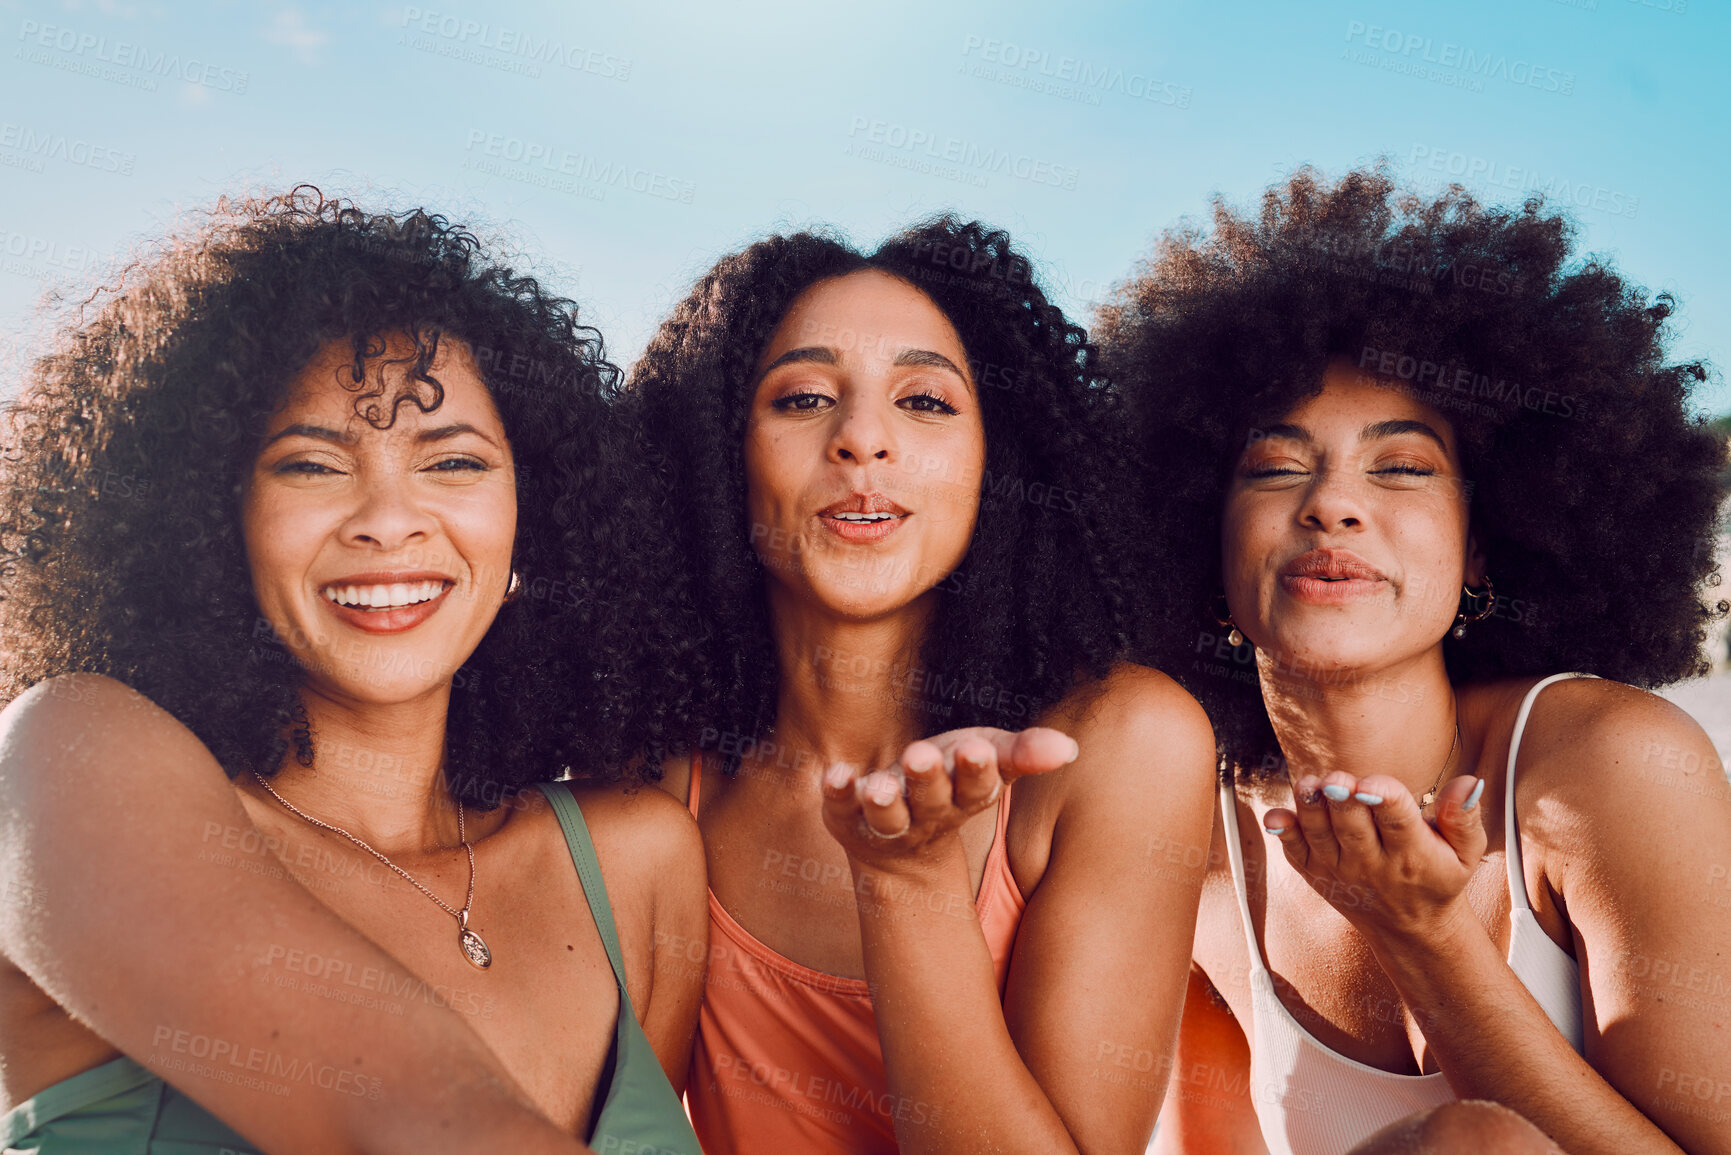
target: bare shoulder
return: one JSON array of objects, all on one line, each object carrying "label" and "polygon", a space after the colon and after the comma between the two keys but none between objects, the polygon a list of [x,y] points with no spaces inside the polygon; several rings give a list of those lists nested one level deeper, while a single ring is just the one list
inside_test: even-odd
[{"label": "bare shoulder", "polygon": [[1620,851],[1650,850],[1656,839],[1674,840],[1686,830],[1731,830],[1731,783],[1708,735],[1686,711],[1657,695],[1607,679],[1575,679],[1547,687],[1536,701],[1521,743],[1517,786],[1523,840],[1536,837],[1551,845],[1595,858]]},{"label": "bare shoulder", "polygon": [[1521,743],[1520,773],[1548,794],[1601,793],[1641,781],[1653,781],[1662,771],[1686,769],[1687,773],[1723,777],[1724,768],[1704,730],[1686,711],[1655,694],[1612,680],[1580,678],[1547,686],[1535,702]]},{"label": "bare shoulder", "polygon": [[84,782],[83,775],[123,773],[135,777],[145,762],[153,772],[205,774],[217,762],[191,730],[143,694],[116,679],[98,674],[66,674],[43,680],[12,701],[0,714],[0,774],[13,788],[36,778],[65,781],[68,774],[76,771],[85,789],[95,781]]},{"label": "bare shoulder", "polygon": [[80,673],[60,675],[39,681],[0,711],[0,735],[7,739],[35,736],[51,727],[64,738],[67,726],[92,725],[106,730],[121,722],[130,727],[186,729],[147,697],[115,678],[97,674]]},{"label": "bare shoulder", "polygon": [[704,879],[704,857],[701,836],[691,813],[668,792],[651,783],[631,780],[605,783],[568,782],[581,809],[600,858],[605,862],[629,863],[632,878],[654,889],[666,886],[689,887],[691,878]]},{"label": "bare shoulder", "polygon": [[[1082,756],[1064,772],[1072,781],[1102,784],[1108,780],[1120,791],[1140,776],[1159,780],[1162,790],[1173,787],[1172,773],[1181,774],[1185,788],[1212,789],[1215,739],[1207,716],[1198,702],[1169,676],[1152,668],[1125,662],[1115,666],[1106,677],[1078,688],[1051,710],[1041,723],[1059,728],[1078,740]],[[1157,769],[1158,775],[1126,775],[1126,769]]]}]

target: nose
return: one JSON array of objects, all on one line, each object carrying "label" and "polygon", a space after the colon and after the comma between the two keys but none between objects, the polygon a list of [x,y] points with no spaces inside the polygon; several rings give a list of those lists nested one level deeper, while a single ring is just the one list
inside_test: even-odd
[{"label": "nose", "polygon": [[1298,521],[1304,528],[1328,531],[1358,528],[1363,525],[1365,512],[1361,494],[1353,476],[1348,472],[1331,466],[1316,471],[1297,512]]},{"label": "nose", "polygon": [[412,477],[381,471],[368,471],[360,480],[357,504],[339,531],[344,544],[369,547],[385,553],[428,541],[436,529],[434,520],[415,495]]},{"label": "nose", "polygon": [[880,407],[869,399],[856,396],[844,402],[838,409],[839,420],[828,448],[828,457],[832,462],[865,464],[874,461],[890,463],[894,461],[895,446],[891,427]]}]

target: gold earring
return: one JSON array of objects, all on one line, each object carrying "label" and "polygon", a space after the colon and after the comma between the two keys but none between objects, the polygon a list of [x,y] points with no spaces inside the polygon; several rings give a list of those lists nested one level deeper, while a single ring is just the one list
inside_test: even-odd
[{"label": "gold earring", "polygon": [[519,596],[521,584],[518,572],[513,568],[511,572],[507,590],[501,604],[510,604]]},{"label": "gold earring", "polygon": [[1493,583],[1487,574],[1484,580],[1484,588],[1478,591],[1463,585],[1463,596],[1472,599],[1474,603],[1483,602],[1483,607],[1469,616],[1464,610],[1457,613],[1456,623],[1451,632],[1457,640],[1465,637],[1467,624],[1484,620],[1492,614],[1496,603],[1496,596]]}]

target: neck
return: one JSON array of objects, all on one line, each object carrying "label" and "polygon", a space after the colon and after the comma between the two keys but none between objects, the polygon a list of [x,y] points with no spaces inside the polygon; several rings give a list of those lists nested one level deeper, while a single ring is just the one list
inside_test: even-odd
[{"label": "neck", "polygon": [[772,587],[770,605],[780,678],[774,738],[776,766],[815,787],[826,767],[841,762],[863,770],[887,767],[898,759],[905,745],[924,735],[926,723],[918,702],[926,689],[919,652],[930,626],[932,602],[923,597],[894,615],[867,621],[849,620],[792,603],[792,599]]},{"label": "neck", "polygon": [[[327,695],[315,687],[303,687],[300,694],[314,738],[314,764],[301,766],[291,748],[269,786],[286,800],[315,819],[346,830],[389,857],[432,854],[458,845],[458,815],[442,775],[450,683],[408,702],[380,705]],[[464,823],[468,841],[475,842],[490,828],[492,815],[470,813]],[[285,817],[295,822],[304,821],[285,810]],[[260,790],[271,805],[282,805]]]},{"label": "neck", "polygon": [[1402,782],[1417,799],[1430,789],[1447,766],[1445,778],[1458,772],[1462,754],[1456,747],[1457,728],[1456,699],[1438,646],[1415,658],[1372,670],[1339,670],[1287,664],[1260,650],[1257,658],[1264,702],[1279,745],[1287,760],[1286,778],[1291,783],[1306,775],[1322,776],[1338,770],[1358,778],[1386,773]]}]

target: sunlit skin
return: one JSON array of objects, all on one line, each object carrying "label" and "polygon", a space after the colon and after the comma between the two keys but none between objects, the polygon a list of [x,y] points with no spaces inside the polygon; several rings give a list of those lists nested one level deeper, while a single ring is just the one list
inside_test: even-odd
[{"label": "sunlit skin", "polygon": [[[1152,1126],[1154,1105],[1139,1088],[1093,1080],[1074,1056],[1109,1035],[1158,1049],[1172,1036],[1194,908],[1194,877],[1157,882],[1140,866],[1150,843],[1195,844],[1207,826],[1212,738],[1199,707],[1162,674],[1127,665],[1012,731],[968,728],[934,735],[919,705],[932,696],[919,658],[939,596],[965,561],[980,503],[987,444],[967,349],[944,313],[913,284],[868,270],[816,283],[793,303],[759,356],[744,447],[751,538],[764,566],[781,682],[773,729],[730,777],[706,759],[699,816],[715,895],[729,914],[767,947],[812,970],[871,983],[891,1095],[933,1104],[934,1125],[895,1120],[898,1145],[911,1155],[980,1147],[1043,1152],[1125,1149]],[[1007,861],[1029,906],[1017,938],[1010,990],[1001,997],[974,908],[994,836],[1001,786],[1018,780],[1008,818]],[[691,778],[686,762],[671,765],[662,786],[683,800]],[[876,892],[922,897],[906,905],[859,900]],[[781,885],[776,865],[798,863],[801,886]],[[1059,840],[1058,824],[1094,837]]]},{"label": "sunlit skin", "polygon": [[[747,500],[754,545],[765,564],[772,596],[784,625],[811,613],[865,621],[891,614],[918,617],[932,588],[961,562],[973,533],[985,456],[985,437],[976,390],[962,343],[947,319],[917,288],[873,270],[822,282],[796,300],[762,352],[746,435]],[[876,523],[845,520],[849,513],[885,517]]]},{"label": "sunlit skin", "polygon": [[[1323,376],[1324,391],[1249,440],[1227,491],[1222,548],[1222,573],[1233,621],[1256,649],[1258,670],[1272,712],[1351,708],[1358,694],[1396,698],[1403,685],[1414,708],[1422,704],[1419,686],[1447,684],[1438,639],[1454,622],[1464,584],[1482,584],[1485,563],[1470,535],[1467,493],[1452,425],[1432,407],[1357,371],[1348,361],[1334,361]],[[1407,784],[1416,796],[1431,786],[1436,771],[1454,738],[1447,719],[1441,747],[1427,760],[1435,735],[1413,735]],[[1319,698],[1317,683],[1338,692]]]},{"label": "sunlit skin", "polygon": [[[541,791],[530,789],[489,810],[454,805],[444,763],[452,679],[503,610],[519,516],[512,451],[499,413],[466,345],[447,335],[430,367],[444,394],[431,413],[404,403],[387,429],[356,416],[358,391],[429,392],[406,379],[409,339],[390,334],[383,355],[366,359],[364,386],[352,380],[352,342],[330,342],[295,376],[265,429],[244,490],[240,520],[255,599],[276,645],[301,669],[300,696],[315,743],[311,766],[289,753],[269,785],[293,806],[364,841],[456,909],[474,884],[471,924],[493,951],[492,966],[479,972],[459,950],[457,920],[344,836],[308,824],[246,774],[229,783],[207,749],[183,726],[118,681],[87,678],[31,707],[72,712],[39,728],[49,736],[76,727],[91,750],[121,741],[144,794],[126,800],[128,830],[151,831],[176,849],[126,847],[98,870],[136,872],[159,887],[138,953],[154,965],[130,968],[124,981],[149,988],[100,987],[109,1020],[120,1005],[144,1017],[89,1030],[10,967],[0,967],[0,1041],[34,1028],[21,1061],[7,1054],[0,1096],[13,1101],[119,1054],[149,1057],[160,1021],[314,1056],[333,1043],[377,1081],[377,1126],[399,1123],[404,1086],[427,1077],[484,1079],[555,1127],[560,1149],[579,1149],[620,1008],[615,979],[558,822]],[[670,937],[703,944],[702,853],[688,814],[657,792],[573,782],[600,860],[635,1012],[675,1088],[683,1085],[702,975],[652,945]],[[321,1136],[283,1149],[331,1149],[331,1123],[314,1111],[237,1088],[232,1102],[195,1079],[189,1092],[239,1130]],[[172,958],[190,942],[202,957],[230,960],[183,1003]],[[67,756],[26,722],[11,754],[18,767]],[[400,992],[360,1006],[317,995],[356,977]],[[44,874],[64,879],[113,848],[113,838],[69,864],[47,864]],[[413,1027],[420,1042],[405,1061],[395,1033]],[[86,917],[98,928],[117,916],[92,902]],[[82,922],[59,933],[92,933]]]},{"label": "sunlit skin", "polygon": [[[489,629],[507,590],[517,520],[513,458],[499,415],[464,346],[447,339],[430,371],[444,386],[444,400],[431,414],[402,403],[390,428],[379,430],[356,414],[349,343],[333,342],[309,363],[269,425],[243,501],[243,525],[256,602],[285,648],[307,671],[302,697],[316,732],[343,741],[360,713],[374,735],[381,723],[429,738],[441,734],[453,675]],[[393,842],[434,799],[404,797],[400,815],[383,814],[377,797],[325,789],[306,802],[329,815],[364,805],[368,824],[400,826],[372,832]],[[408,609],[351,609],[332,602],[326,590],[397,584],[436,586],[443,592]],[[402,360],[413,349],[398,337],[371,366],[393,398],[409,385]],[[273,784],[286,795],[305,797],[304,769],[290,762]],[[454,844],[455,827],[427,831],[432,846]]]},{"label": "sunlit skin", "polygon": [[[1536,675],[1450,684],[1442,642],[1458,615],[1480,607],[1461,593],[1496,573],[1476,542],[1455,432],[1443,414],[1339,359],[1324,369],[1321,391],[1250,440],[1235,466],[1223,509],[1222,569],[1231,618],[1253,647],[1265,705],[1285,760],[1284,773],[1238,783],[1235,804],[1250,909],[1277,995],[1307,1033],[1342,1056],[1391,1073],[1443,1072],[1460,1098],[1497,1100],[1525,1116],[1570,1152],[1710,1150],[1715,1126],[1667,1088],[1683,1069],[1730,1083],[1721,1021],[1629,978],[1628,959],[1677,959],[1709,969],[1731,952],[1731,933],[1687,883],[1731,856],[1731,789],[1690,794],[1640,785],[1653,749],[1724,773],[1701,727],[1667,702],[1615,682],[1577,679],[1550,686],[1536,701],[1522,744],[1515,788],[1524,887],[1537,924],[1580,968],[1585,1057],[1571,1048],[1506,963],[1511,923],[1503,802],[1514,717]],[[1229,1080],[1248,1076],[1249,958],[1217,813],[1176,1070],[1219,1069]],[[1250,1095],[1168,1096],[1156,1150],[1174,1152],[1261,1144]],[[1441,779],[1437,800],[1421,810],[1419,798]],[[1467,629],[1522,628],[1493,618]]]}]

